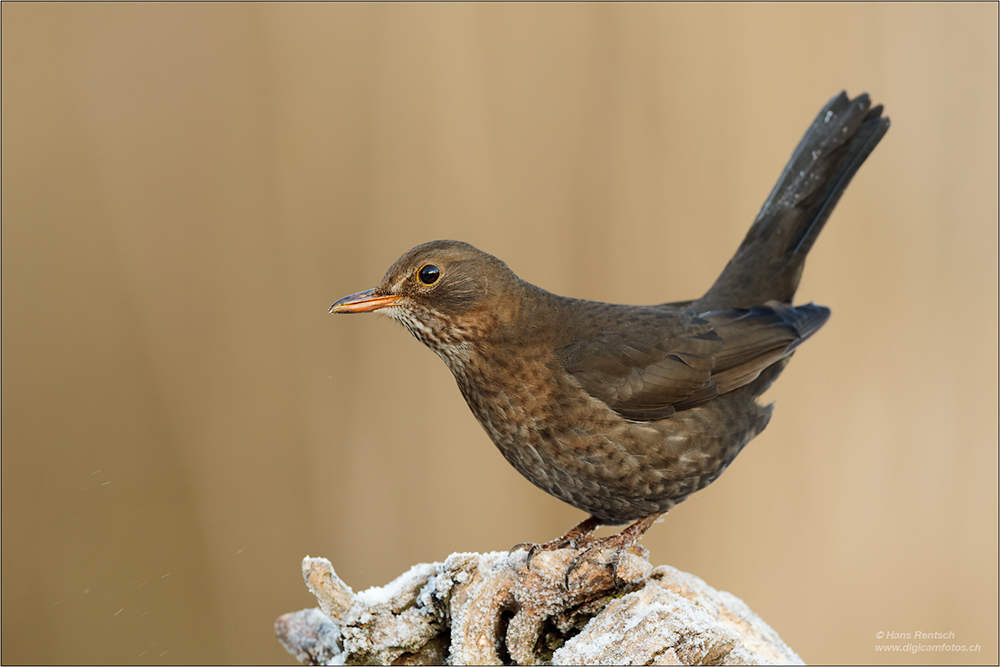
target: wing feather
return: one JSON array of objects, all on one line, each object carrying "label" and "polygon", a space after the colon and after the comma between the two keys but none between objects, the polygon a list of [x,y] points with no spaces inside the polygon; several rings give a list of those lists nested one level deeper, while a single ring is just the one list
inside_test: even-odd
[{"label": "wing feather", "polygon": [[621,317],[606,317],[601,328],[559,350],[557,354],[565,369],[587,392],[627,418],[640,421],[665,419],[675,412],[694,407],[751,382],[766,368],[789,354],[799,344],[818,330],[829,316],[829,309],[811,304],[795,307],[774,302],[746,309],[734,309],[698,314],[665,306],[623,311]]}]

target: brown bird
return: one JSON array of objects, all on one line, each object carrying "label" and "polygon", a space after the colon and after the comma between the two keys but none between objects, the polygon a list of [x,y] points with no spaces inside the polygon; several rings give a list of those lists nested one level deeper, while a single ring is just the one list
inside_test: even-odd
[{"label": "brown bird", "polygon": [[[561,538],[529,547],[528,562],[537,549],[581,548],[565,577],[593,550],[615,546],[612,573],[620,557],[660,515],[718,478],[744,446],[767,426],[773,407],[756,401],[782,371],[794,350],[825,323],[831,312],[818,304],[791,306],[807,254],[848,183],[890,126],[881,106],[871,107],[867,94],[850,101],[843,91],[826,105],[808,129],[736,253],[712,287],[700,299],[649,306],[619,305],[558,296],[518,278],[502,261],[461,241],[432,241],[409,250],[390,267],[378,287],[342,298],[331,306],[330,313],[380,312],[398,321],[446,362],[471,410],[509,463],[540,489],[592,515]],[[636,522],[617,535],[599,540],[591,535],[599,525],[618,525]]]}]

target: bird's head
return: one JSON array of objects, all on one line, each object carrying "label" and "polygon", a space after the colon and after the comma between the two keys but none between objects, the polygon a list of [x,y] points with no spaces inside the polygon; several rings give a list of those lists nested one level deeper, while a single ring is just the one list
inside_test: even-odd
[{"label": "bird's head", "polygon": [[417,338],[440,354],[442,346],[460,345],[488,336],[497,326],[518,315],[517,291],[522,282],[502,261],[464,242],[443,240],[429,242],[415,247],[403,254],[389,269],[377,287],[342,298],[330,306],[330,313],[350,313],[379,312],[399,321]]}]

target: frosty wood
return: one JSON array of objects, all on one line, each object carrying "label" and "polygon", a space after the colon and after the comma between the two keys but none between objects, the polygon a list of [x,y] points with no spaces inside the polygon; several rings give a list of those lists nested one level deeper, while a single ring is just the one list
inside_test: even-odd
[{"label": "frosty wood", "polygon": [[282,615],[275,624],[280,643],[303,664],[758,664],[803,662],[768,625],[735,596],[712,588],[699,578],[667,566],[651,567],[642,548],[624,554],[617,573],[623,586],[616,590],[607,568],[587,562],[576,571],[572,590],[565,589],[563,575],[575,552],[568,550],[538,553],[532,561],[530,571],[525,569],[523,553],[455,553],[442,563],[418,564],[385,587],[354,593],[336,574],[327,559],[306,557],[303,562],[303,576],[321,607]]}]

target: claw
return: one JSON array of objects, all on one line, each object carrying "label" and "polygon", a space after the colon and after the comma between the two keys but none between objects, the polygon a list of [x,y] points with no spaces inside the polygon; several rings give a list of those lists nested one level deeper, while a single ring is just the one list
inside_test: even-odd
[{"label": "claw", "polygon": [[606,538],[593,540],[586,548],[575,556],[568,566],[565,577],[565,586],[567,590],[571,590],[570,583],[570,577],[572,573],[592,552],[608,548],[614,548],[614,552],[608,565],[610,569],[615,589],[619,588],[621,584],[617,574],[622,555],[626,550],[636,543],[641,536],[656,520],[661,514],[653,514],[637,521],[618,534]]},{"label": "claw", "polygon": [[527,552],[525,563],[526,568],[530,571],[530,565],[532,557],[540,550],[548,550],[547,547],[549,543],[542,544],[525,542],[514,545],[508,552],[508,556],[512,555],[514,551],[523,548],[525,548]]},{"label": "claw", "polygon": [[512,555],[516,550],[523,548],[530,548],[535,546],[535,543],[526,542],[522,543],[519,543],[510,548],[509,553],[508,551],[508,556]]},{"label": "claw", "polygon": [[601,524],[592,516],[571,529],[561,537],[545,543],[519,543],[509,550],[508,555],[521,548],[528,549],[525,564],[529,572],[532,557],[540,551],[550,551],[569,547],[575,550],[581,550],[570,562],[565,575],[564,582],[567,590],[571,590],[570,581],[571,575],[592,552],[613,547],[614,553],[609,564],[615,588],[620,588],[620,581],[617,574],[618,567],[623,553],[638,541],[641,536],[655,521],[662,514],[658,513],[642,518],[626,528],[621,533],[605,538],[596,538],[591,535]]},{"label": "claw", "polygon": [[[564,581],[567,591],[572,590],[570,583],[570,579],[572,574],[587,558],[593,552],[602,550],[612,544],[618,536],[613,536],[595,542],[579,553],[572,560],[567,568]],[[621,556],[624,550],[632,545],[628,543],[623,543],[615,548],[614,554],[608,565],[616,589],[620,587],[620,582],[617,575],[617,571]]]},{"label": "claw", "polygon": [[527,548],[526,567],[529,571],[532,557],[539,551],[551,551],[561,549],[568,546],[574,549],[578,549],[579,541],[585,539],[601,525],[595,518],[591,517],[575,526],[564,535],[554,540],[544,543],[520,543],[513,546],[507,554],[510,555],[519,548]]},{"label": "claw", "polygon": [[570,577],[572,573],[579,565],[587,554],[589,554],[592,548],[588,548],[574,557],[567,568],[564,578],[564,584],[567,591],[571,590],[570,581]]}]

